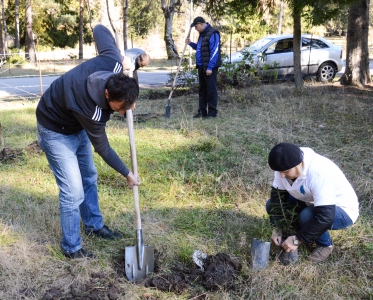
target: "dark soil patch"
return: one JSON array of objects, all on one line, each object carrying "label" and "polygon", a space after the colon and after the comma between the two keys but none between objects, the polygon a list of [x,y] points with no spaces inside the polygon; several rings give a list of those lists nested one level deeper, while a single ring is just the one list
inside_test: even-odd
[{"label": "dark soil patch", "polygon": [[197,266],[187,267],[181,264],[174,267],[171,274],[158,274],[151,278],[145,280],[144,284],[148,287],[154,287],[159,290],[178,293],[182,293],[191,286],[199,285],[204,287],[207,291],[214,291],[223,289],[226,290],[230,290],[234,289],[236,280],[241,270],[242,266],[239,262],[231,258],[228,254],[222,253],[208,256],[203,262],[204,271]]},{"label": "dark soil patch", "polygon": [[148,98],[149,100],[166,99],[168,98],[170,91],[166,90],[149,90],[148,94]]},{"label": "dark soil patch", "polygon": [[67,292],[59,287],[52,286],[47,290],[41,300],[49,300],[62,299],[66,300],[70,299],[79,300],[100,300],[107,299],[114,300],[119,299],[125,295],[124,291],[119,287],[119,282],[108,276],[100,272],[90,274],[91,278],[87,283],[74,282],[69,288]]},{"label": "dark soil patch", "polygon": [[[155,272],[153,277],[142,280],[137,283],[146,287],[155,288],[161,291],[171,292],[181,294],[193,286],[194,289],[190,292],[195,295],[193,299],[203,300],[208,298],[205,293],[201,292],[201,288],[208,291],[225,290],[234,290],[237,277],[240,272],[242,267],[240,263],[224,253],[208,256],[203,261],[204,271],[196,265],[191,267],[187,267],[180,263],[173,267],[170,274],[157,274],[159,258],[156,251],[155,260]],[[111,300],[122,299],[125,297],[125,286],[122,284],[126,282],[124,271],[124,262],[122,257],[115,266],[118,272],[115,276],[106,274],[102,272],[91,273],[89,280],[85,282],[75,281],[69,288],[54,286],[50,286],[41,299],[44,300],[60,299],[67,300],[71,299],[78,300],[102,300],[107,299]],[[142,297],[147,300],[151,300],[155,299],[152,294],[143,293]],[[27,291],[20,291],[21,294],[25,295]]]},{"label": "dark soil patch", "polygon": [[[150,113],[139,114],[137,112],[133,117],[133,119],[134,123],[138,123],[145,122],[150,119],[155,118],[165,117],[166,116],[164,114]],[[114,114],[113,114],[111,118],[113,120],[117,120],[121,121],[126,122],[126,118],[125,115],[122,115],[118,113]]]},{"label": "dark soil patch", "polygon": [[2,150],[0,152],[0,162],[15,162],[19,160],[24,158],[29,155],[33,155],[41,153],[42,151],[37,141],[32,142],[34,143],[29,144],[26,148],[16,149],[11,149],[6,147]]},{"label": "dark soil patch", "polygon": [[[148,93],[148,97],[146,97],[150,100],[157,100],[162,99],[166,100],[169,98],[171,90],[169,89],[158,90],[160,89],[156,90],[149,90]],[[172,98],[174,98],[184,96],[188,94],[191,94],[196,92],[196,89],[192,87],[188,87],[190,88],[176,89],[175,88],[172,94]]]}]

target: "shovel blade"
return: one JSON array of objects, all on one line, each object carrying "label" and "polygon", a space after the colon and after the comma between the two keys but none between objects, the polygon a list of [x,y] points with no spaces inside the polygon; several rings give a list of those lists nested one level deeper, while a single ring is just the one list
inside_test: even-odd
[{"label": "shovel blade", "polygon": [[126,276],[129,281],[136,281],[142,279],[144,279],[154,272],[154,247],[150,246],[143,246],[142,253],[142,260],[138,254],[138,250],[136,246],[130,247],[125,247],[125,270]]},{"label": "shovel blade", "polygon": [[165,116],[166,118],[170,118],[171,110],[171,106],[172,105],[168,104],[166,106]]}]

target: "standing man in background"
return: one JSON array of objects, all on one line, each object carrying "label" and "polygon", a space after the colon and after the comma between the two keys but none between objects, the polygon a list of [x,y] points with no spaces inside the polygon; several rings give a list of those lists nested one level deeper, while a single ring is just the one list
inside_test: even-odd
[{"label": "standing man in background", "polygon": [[209,118],[216,117],[218,112],[217,107],[218,100],[217,83],[217,78],[218,68],[222,65],[221,56],[220,35],[219,31],[214,28],[201,17],[196,17],[191,25],[193,27],[200,33],[197,44],[192,42],[187,37],[186,43],[196,51],[196,68],[198,69],[199,83],[199,106],[198,113],[192,117],[194,118]]},{"label": "standing man in background", "polygon": [[147,66],[150,62],[150,56],[143,51],[142,49],[137,48],[133,48],[124,51],[123,68],[125,73],[127,71],[129,76],[135,78],[138,84],[138,78],[137,71],[139,68]]}]

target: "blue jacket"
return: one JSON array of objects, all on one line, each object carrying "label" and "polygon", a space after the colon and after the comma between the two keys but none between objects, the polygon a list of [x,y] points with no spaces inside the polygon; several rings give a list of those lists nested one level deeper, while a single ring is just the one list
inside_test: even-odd
[{"label": "blue jacket", "polygon": [[[208,23],[204,30],[200,35],[197,44],[192,42],[189,44],[196,52],[196,64],[197,68],[201,68],[211,70],[216,67],[220,67],[221,65],[220,40],[220,36],[219,32]],[[207,45],[207,41],[204,39],[209,37],[208,42],[208,48]]]}]

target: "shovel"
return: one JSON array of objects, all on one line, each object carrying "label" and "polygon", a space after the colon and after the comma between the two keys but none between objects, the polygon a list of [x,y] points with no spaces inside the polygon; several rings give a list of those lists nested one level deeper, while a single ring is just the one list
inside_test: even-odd
[{"label": "shovel", "polygon": [[[171,111],[171,107],[170,103],[173,91],[174,91],[175,85],[177,79],[181,64],[183,60],[187,44],[185,43],[181,58],[178,65],[177,71],[174,78],[171,90],[166,107],[165,116],[166,118],[170,118]],[[191,31],[192,27],[190,27],[188,33],[187,38],[191,37],[190,36]]]},{"label": "shovel", "polygon": [[[135,212],[136,234],[136,246],[125,247],[125,270],[126,276],[129,281],[135,281],[146,278],[149,274],[154,272],[154,247],[150,246],[145,246],[143,243],[143,239],[141,221],[140,214],[139,197],[138,186],[134,186],[133,189]],[[136,149],[134,137],[133,118],[132,109],[126,111],[126,117],[129,134],[131,158],[133,172],[136,177],[138,176],[137,166]]]}]

